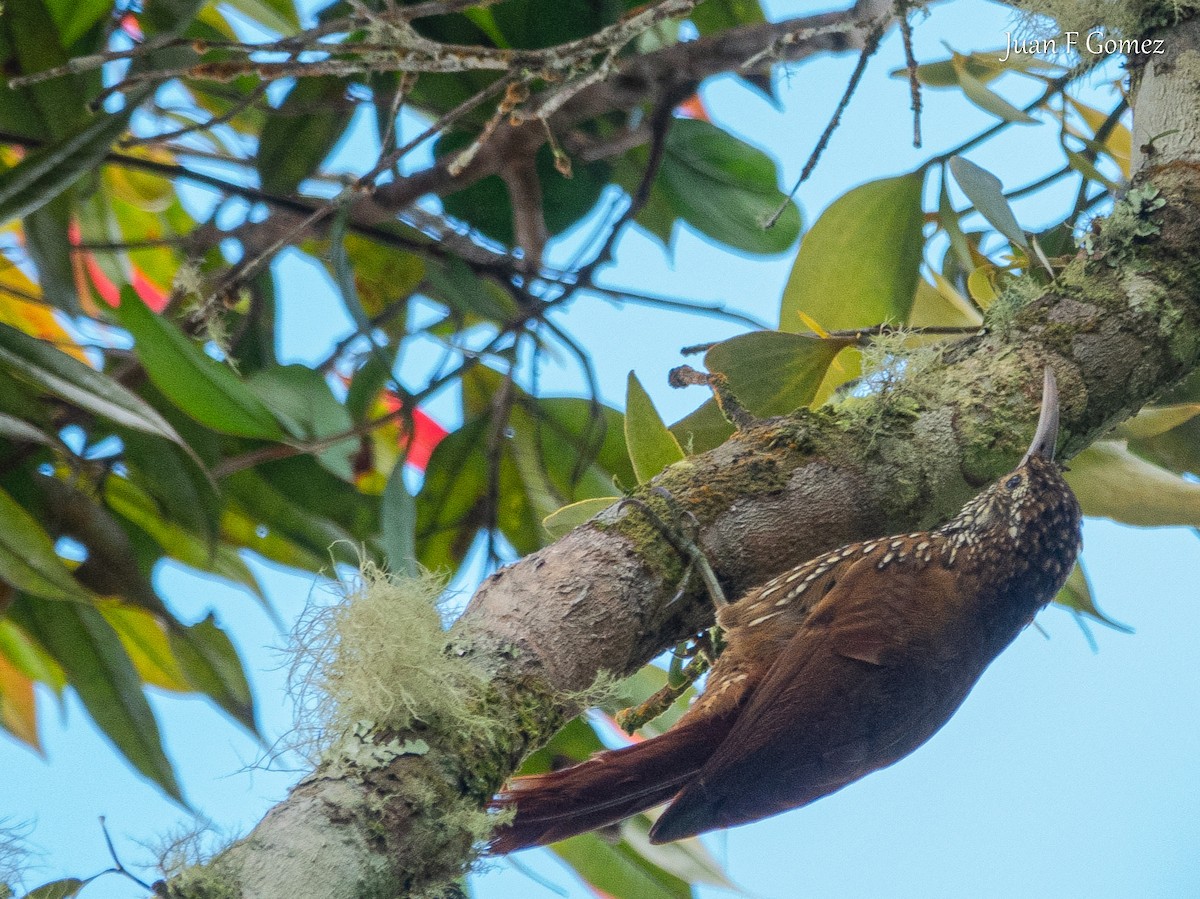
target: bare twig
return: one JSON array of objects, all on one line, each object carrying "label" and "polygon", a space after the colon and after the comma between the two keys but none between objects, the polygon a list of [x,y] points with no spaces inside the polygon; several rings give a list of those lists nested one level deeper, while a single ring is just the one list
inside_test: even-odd
[{"label": "bare twig", "polygon": [[911,109],[913,113],[913,147],[920,148],[922,144],[921,129],[921,118],[922,104],[921,89],[917,71],[918,65],[914,54],[911,23],[908,18],[909,9],[906,0],[896,0],[896,14],[903,45],[911,95]]},{"label": "bare twig", "polygon": [[764,225],[768,228],[773,227],[777,222],[800,187],[808,178],[815,168],[853,95],[861,81],[869,60],[877,50],[884,31],[883,25],[875,25],[868,34],[856,64],[843,95],[805,165],[799,177],[785,200]]}]

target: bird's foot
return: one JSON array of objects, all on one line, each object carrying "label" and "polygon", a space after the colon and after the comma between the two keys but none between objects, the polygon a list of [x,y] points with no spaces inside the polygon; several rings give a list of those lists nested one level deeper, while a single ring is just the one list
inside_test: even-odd
[{"label": "bird's foot", "polygon": [[644,500],[634,497],[625,497],[618,505],[618,511],[628,504],[637,508],[668,543],[686,560],[688,564],[678,590],[671,602],[678,600],[686,590],[693,569],[698,572],[715,607],[719,610],[729,603],[706,555],[699,545],[699,522],[693,513],[682,508],[674,496],[665,487],[655,486],[650,492],[664,501],[674,521],[668,523]]}]

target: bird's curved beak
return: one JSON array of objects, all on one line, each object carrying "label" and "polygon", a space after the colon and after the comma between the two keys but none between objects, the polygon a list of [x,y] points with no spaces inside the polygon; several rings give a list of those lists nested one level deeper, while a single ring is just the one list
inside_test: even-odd
[{"label": "bird's curved beak", "polygon": [[1021,461],[1022,466],[1035,454],[1050,460],[1054,457],[1057,435],[1059,428],[1059,407],[1057,385],[1053,370],[1048,365],[1045,369],[1041,410],[1035,433],[1030,446]]}]

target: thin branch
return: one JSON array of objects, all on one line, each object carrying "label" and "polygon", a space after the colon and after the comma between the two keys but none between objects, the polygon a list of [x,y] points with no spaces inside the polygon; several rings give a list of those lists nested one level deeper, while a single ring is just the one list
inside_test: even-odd
[{"label": "thin branch", "polygon": [[869,60],[877,50],[884,31],[884,25],[875,25],[869,32],[843,95],[805,165],[799,177],[784,201],[767,221],[764,226],[769,229],[776,224],[802,184],[806,181],[815,168],[852,97],[860,83]]},{"label": "thin branch", "polygon": [[619,302],[625,302],[660,308],[676,310],[722,319],[761,330],[769,327],[766,323],[748,314],[731,310],[721,303],[706,303],[656,295],[636,291],[626,288],[601,286],[591,283],[585,291]]},{"label": "thin branch", "polygon": [[913,147],[918,148],[922,146],[921,123],[922,100],[920,82],[918,76],[918,67],[913,48],[912,28],[908,18],[909,8],[905,0],[896,0],[896,13],[904,51],[911,96],[911,109],[913,113]]}]

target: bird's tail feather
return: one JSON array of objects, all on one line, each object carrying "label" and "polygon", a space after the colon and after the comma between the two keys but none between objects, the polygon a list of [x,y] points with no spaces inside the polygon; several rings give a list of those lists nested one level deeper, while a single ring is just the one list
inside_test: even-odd
[{"label": "bird's tail feather", "polygon": [[602,752],[582,763],[553,772],[514,779],[492,802],[493,809],[516,809],[515,819],[497,830],[488,852],[498,855],[533,846],[547,844],[609,824],[667,801],[700,769],[726,735],[734,719],[732,715],[702,719],[676,727],[659,736],[625,748]]}]

